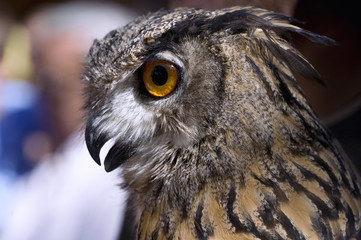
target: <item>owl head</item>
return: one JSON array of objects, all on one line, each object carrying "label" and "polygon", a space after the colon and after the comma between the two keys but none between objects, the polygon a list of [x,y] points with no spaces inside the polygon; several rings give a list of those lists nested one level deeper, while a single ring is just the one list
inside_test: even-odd
[{"label": "owl head", "polygon": [[[126,173],[132,173],[128,181],[135,184],[142,179],[144,184],[151,179],[173,176],[175,168],[181,169],[192,161],[197,168],[218,169],[216,161],[221,161],[220,151],[229,158],[246,159],[259,146],[270,146],[276,141],[284,141],[282,134],[295,135],[287,126],[285,118],[276,124],[274,120],[286,114],[295,118],[294,122],[296,126],[300,125],[299,118],[307,119],[307,113],[312,115],[312,111],[292,76],[291,70],[298,72],[307,77],[319,80],[319,75],[313,68],[290,43],[290,32],[296,32],[316,42],[331,44],[332,40],[301,29],[291,24],[294,20],[288,17],[261,9],[247,8],[232,8],[220,10],[182,9],[170,11],[160,11],[146,16],[140,17],[123,28],[111,31],[103,39],[95,41],[88,55],[84,78],[87,99],[86,110],[86,140],[89,151],[94,160],[100,165],[100,150],[106,142],[111,141],[112,145],[104,160],[105,170],[110,172],[121,165]],[[222,165],[232,168],[230,162],[225,161]],[[180,174],[192,174],[182,170]],[[318,123],[307,123],[308,127]],[[275,138],[276,132],[282,137]]]}]

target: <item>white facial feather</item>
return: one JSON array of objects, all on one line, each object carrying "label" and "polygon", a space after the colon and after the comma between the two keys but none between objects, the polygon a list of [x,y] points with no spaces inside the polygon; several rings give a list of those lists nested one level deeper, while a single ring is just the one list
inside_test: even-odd
[{"label": "white facial feather", "polygon": [[112,98],[111,105],[111,110],[113,114],[111,116],[110,122],[112,122],[112,127],[117,129],[117,136],[126,136],[129,140],[134,141],[138,140],[144,137],[149,137],[153,135],[156,127],[154,121],[154,112],[148,110],[144,107],[135,99],[133,91],[129,90],[127,91],[118,93]]}]

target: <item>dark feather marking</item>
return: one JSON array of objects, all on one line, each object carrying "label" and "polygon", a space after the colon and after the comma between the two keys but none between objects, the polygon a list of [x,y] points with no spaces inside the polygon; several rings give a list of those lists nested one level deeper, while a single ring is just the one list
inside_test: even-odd
[{"label": "dark feather marking", "polygon": [[162,218],[160,220],[160,225],[162,228],[165,234],[166,238],[170,240],[173,239],[175,233],[174,222],[171,222],[171,218],[172,214],[173,213],[169,212],[165,214],[162,214],[161,216]]},{"label": "dark feather marking", "polygon": [[[277,221],[274,216],[276,209],[279,209],[279,202],[266,196],[266,202],[265,206],[262,207],[264,208],[259,210],[260,216],[262,218],[263,222],[267,228],[268,229],[274,230]],[[281,240],[283,239],[277,232],[273,232],[274,236],[272,237],[270,237],[270,239],[275,240]]]},{"label": "dark feather marking", "polygon": [[298,168],[305,177],[307,179],[314,180],[318,182],[321,187],[325,190],[325,192],[330,199],[333,203],[337,211],[342,210],[343,206],[339,199],[340,195],[340,190],[335,186],[331,183],[326,182],[314,173],[298,164],[294,161],[292,161],[294,165]]},{"label": "dark feather marking", "polygon": [[196,235],[199,240],[207,240],[208,238],[208,237],[203,229],[202,223],[203,209],[203,201],[201,201],[198,206],[196,212],[196,214],[194,220],[195,229]]},{"label": "dark feather marking", "polygon": [[262,240],[281,240],[280,236],[279,235],[273,236],[269,233],[265,231],[259,231],[255,225],[254,221],[253,223],[249,218],[249,220],[248,224],[250,225],[249,228],[248,232],[252,233],[258,238]]},{"label": "dark feather marking", "polygon": [[[299,100],[291,91],[289,85],[296,84],[293,78],[282,71],[278,68],[272,63],[268,63],[269,66],[273,74],[276,78],[278,80],[279,90],[285,102],[286,102],[293,112],[299,119],[295,119],[301,123],[302,123],[304,132],[308,134],[300,135],[299,133],[295,139],[291,134],[291,140],[295,141],[295,145],[304,145],[305,143],[314,144],[308,139],[312,139],[312,141],[318,140],[320,135],[322,136],[323,132],[319,134],[307,119],[303,116],[302,111],[306,111],[309,115],[313,115],[312,111]],[[303,96],[303,94],[299,87],[295,86],[294,89]],[[284,111],[288,116],[288,110]]]},{"label": "dark feather marking", "polygon": [[298,182],[295,176],[291,174],[286,172],[286,170],[282,168],[282,172],[283,170],[287,176],[286,180],[293,189],[297,192],[303,192],[317,207],[321,212],[321,216],[325,218],[333,219],[337,219],[338,217],[338,211],[335,209],[330,209],[325,202],[314,194],[309,191],[302,185]]},{"label": "dark feather marking", "polygon": [[162,218],[162,223],[161,221],[163,230],[167,235],[170,229],[170,217],[166,214],[165,213],[163,220]]},{"label": "dark feather marking", "polygon": [[361,194],[361,192],[357,182],[356,181],[356,177],[353,172],[349,173],[351,174],[352,184],[353,182],[354,189],[352,189],[352,194],[353,194],[355,198],[360,198]]},{"label": "dark feather marking", "polygon": [[140,219],[139,224],[137,224],[137,233],[138,231],[137,239],[141,239],[141,236],[143,232],[142,231],[142,227],[144,220],[144,216],[145,212],[142,212]]},{"label": "dark feather marking", "polygon": [[282,88],[281,92],[288,92],[287,94],[291,99],[290,103],[297,105],[298,108],[294,108],[293,110],[305,121],[299,110],[301,110],[306,111],[310,116],[314,115],[312,111],[303,101],[299,99],[299,97],[292,93],[290,89],[297,92],[297,93],[305,99],[306,99],[305,95],[292,75],[289,75],[285,73],[285,72],[278,68],[272,63],[268,63],[268,64],[272,70],[273,73],[277,73],[275,75],[279,82],[280,83],[279,88]]},{"label": "dark feather marking", "polygon": [[207,227],[206,225],[206,231],[205,231],[207,235],[208,236],[212,236],[214,234],[214,230],[212,225],[208,225]]},{"label": "dark feather marking", "polygon": [[323,219],[316,217],[312,217],[310,218],[312,223],[313,228],[323,240],[327,240],[332,239],[332,231],[328,223],[328,222],[323,221]]},{"label": "dark feather marking", "polygon": [[286,195],[283,191],[278,184],[269,179],[266,179],[262,177],[259,177],[253,174],[253,177],[257,180],[263,184],[268,187],[271,187],[276,195],[279,202],[284,202],[288,201],[288,199]]},{"label": "dark feather marking", "polygon": [[326,172],[330,178],[334,186],[339,187],[339,185],[338,180],[336,176],[333,172],[333,171],[326,161],[325,161],[320,157],[319,156],[314,154],[311,152],[309,152],[308,155],[311,156],[311,161],[315,163],[319,168],[320,166],[322,170],[326,171]]},{"label": "dark feather marking", "polygon": [[351,188],[351,185],[346,175],[345,176],[346,170],[342,171],[339,171],[342,179],[342,181],[348,190],[349,189],[353,190],[355,190]]},{"label": "dark feather marking", "polygon": [[355,238],[356,239],[361,239],[361,231],[359,230]]},{"label": "dark feather marking", "polygon": [[333,141],[333,134],[327,129],[320,125],[319,124],[319,129],[323,130],[322,131],[321,133],[323,137],[324,138],[318,137],[318,139],[317,139],[324,147],[332,152],[338,161],[337,161],[340,167],[340,171],[339,172],[341,176],[343,182],[347,189],[352,189],[351,184],[345,174],[345,173],[349,172],[346,169],[345,164],[344,166],[343,158],[336,147],[334,146]]},{"label": "dark feather marking", "polygon": [[[268,167],[268,169],[274,178],[277,179],[278,182],[287,182],[288,175],[287,174],[283,166],[283,163],[284,161],[279,155],[272,153],[272,159],[274,163],[278,163],[277,164],[278,173],[276,174],[272,173],[272,172]],[[275,182],[274,182],[275,184],[277,183]]]},{"label": "dark feather marking", "polygon": [[346,216],[347,220],[346,229],[346,239],[350,239],[355,236],[355,222],[354,215],[352,211],[352,210],[348,204],[347,205],[345,211]]},{"label": "dark feather marking", "polygon": [[182,216],[183,220],[185,218],[187,218],[189,209],[189,199],[183,199],[183,200],[180,205],[181,209]]},{"label": "dark feather marking", "polygon": [[278,81],[279,85],[278,87],[283,98],[286,102],[291,107],[295,105],[298,106],[292,108],[295,113],[300,117],[300,119],[305,126],[305,130],[309,131],[312,129],[304,118],[300,113],[300,109],[305,111],[310,115],[312,116],[312,114],[308,108],[291,92],[289,85],[292,85],[297,92],[302,96],[305,97],[303,93],[293,78],[282,71],[272,63],[268,62],[267,64]]},{"label": "dark feather marking", "polygon": [[266,201],[258,210],[259,215],[261,218],[264,224],[267,228],[273,228],[275,225],[275,220],[273,216],[273,209],[275,209],[275,207],[272,203],[271,201]]},{"label": "dark feather marking", "polygon": [[288,179],[290,185],[298,192],[303,192],[317,207],[321,212],[321,216],[325,218],[333,219],[337,219],[338,217],[338,211],[335,209],[330,209],[325,202],[314,194],[309,191],[303,186],[299,183],[297,181],[293,176],[290,176]]},{"label": "dark feather marking", "polygon": [[[354,184],[354,188],[352,187],[350,182],[346,175],[344,175],[348,172],[344,164],[344,160],[342,156],[336,147],[335,147],[333,141],[334,143],[333,135],[328,129],[323,127],[319,124],[319,129],[321,129],[323,138],[318,137],[320,138],[317,139],[324,147],[332,152],[332,153],[336,158],[340,168],[340,170],[338,171],[341,176],[342,181],[346,188],[350,189],[354,194],[355,188],[355,187],[358,188]],[[332,171],[333,170],[329,168],[331,173]],[[320,159],[318,156],[316,158]]]},{"label": "dark feather marking", "polygon": [[[305,193],[308,198],[316,205],[321,212],[322,213],[322,217],[326,218],[335,219],[338,217],[338,213],[336,210],[332,209],[329,208],[326,203],[325,203],[319,198],[317,196],[310,192],[300,184],[296,181],[295,177],[291,175],[286,173],[284,169],[282,169],[284,173],[287,177],[286,179],[289,183],[296,191]],[[337,209],[338,210],[342,208],[342,205],[337,198],[334,198],[334,202]],[[268,182],[263,180],[263,184],[264,183]],[[287,227],[288,223],[286,220],[286,225]],[[288,233],[292,235],[292,232]],[[294,239],[296,238],[292,238],[290,239]]]},{"label": "dark feather marking", "polygon": [[180,156],[180,149],[177,149],[174,156],[170,156],[169,159],[169,161],[167,161],[170,165],[171,163],[171,169],[173,169],[176,165]]},{"label": "dark feather marking", "polygon": [[268,81],[261,70],[260,69],[255,63],[252,59],[247,56],[246,57],[246,61],[250,64],[252,69],[253,69],[259,78],[263,83],[267,92],[267,94],[272,101],[275,102],[275,99],[274,94],[272,90],[272,88]]},{"label": "dark feather marking", "polygon": [[159,228],[159,226],[157,226],[154,230],[151,235],[151,240],[158,240]]},{"label": "dark feather marking", "polygon": [[228,200],[226,206],[226,210],[228,218],[231,223],[236,229],[237,232],[243,232],[247,231],[247,227],[243,224],[240,221],[239,217],[235,214],[233,210],[234,208],[234,203],[236,199],[235,183],[233,181],[230,185],[230,187],[228,195]]},{"label": "dark feather marking", "polygon": [[245,223],[242,223],[239,218],[236,214],[233,209],[236,198],[235,183],[233,182],[232,181],[228,195],[228,200],[226,206],[226,210],[228,218],[231,223],[235,228],[237,233],[238,232],[244,232],[251,233],[258,238],[262,240],[270,240],[281,239],[279,235],[276,235],[276,238],[275,238],[265,231],[259,231],[256,226],[254,222],[252,221],[250,217],[247,218]]},{"label": "dark feather marking", "polygon": [[250,232],[249,226],[246,225],[242,223],[237,215],[234,211],[234,205],[236,198],[235,184],[233,181],[230,185],[230,189],[228,195],[228,200],[226,206],[227,214],[228,218],[233,226],[235,227],[237,233],[238,232]]},{"label": "dark feather marking", "polygon": [[288,236],[288,239],[297,240],[305,240],[305,238],[301,232],[299,232],[291,222],[287,216],[281,211],[277,211],[278,222],[282,225]]},{"label": "dark feather marking", "polygon": [[[327,173],[333,182],[335,186],[339,186],[339,182],[338,182],[337,178],[333,172],[331,168],[323,159],[316,155],[312,153],[310,153],[310,156],[312,156],[313,160],[323,168]],[[349,181],[345,174],[347,172],[343,163],[342,164],[342,160],[338,158],[338,162],[340,163],[340,169],[339,173],[341,177],[343,183],[347,189],[351,189],[351,190],[354,194],[355,189],[352,189]],[[331,148],[327,148],[331,150],[333,149]],[[357,189],[357,185],[353,185],[356,186]]]},{"label": "dark feather marking", "polygon": [[[299,94],[302,98],[307,99],[304,93],[297,82],[293,75],[291,73],[290,75],[279,69],[278,68],[280,76],[282,77],[289,87],[290,88],[291,88]],[[299,99],[298,97],[294,97],[295,103],[296,101],[300,108],[300,109],[305,110],[308,114],[312,116],[313,114],[312,110],[309,110],[311,109],[304,106],[304,102]],[[272,63],[268,63],[268,65],[275,65]],[[276,66],[271,66],[274,67]]]},{"label": "dark feather marking", "polygon": [[165,183],[161,180],[157,181],[159,182],[158,186],[156,188],[156,192],[155,196],[157,196],[157,197],[161,194],[164,184]]},{"label": "dark feather marking", "polygon": [[281,77],[279,73],[279,69],[273,65],[271,65],[271,69],[274,76],[275,76],[278,81],[279,85],[279,89],[282,95],[284,100],[290,105],[292,105],[295,103],[295,99],[292,94],[290,90],[287,85]]}]

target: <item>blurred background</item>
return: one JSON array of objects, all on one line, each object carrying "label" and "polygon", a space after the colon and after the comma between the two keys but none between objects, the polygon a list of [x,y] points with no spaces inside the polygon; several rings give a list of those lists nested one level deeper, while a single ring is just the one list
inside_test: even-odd
[{"label": "blurred background", "polygon": [[260,7],[286,14],[304,22],[301,27],[333,38],[338,42],[338,46],[324,46],[313,43],[299,36],[294,36],[295,45],[319,71],[327,87],[295,75],[316,113],[335,135],[357,167],[361,170],[361,26],[358,16],[356,1],[316,0],[145,0],[89,1],[41,0],[0,0],[0,239],[18,240],[35,239],[130,239],[130,217],[126,212],[126,193],[119,189],[117,174],[109,174],[92,162],[83,143],[81,107],[83,103],[81,77],[84,56],[95,38],[101,38],[112,29],[122,26],[139,15],[158,10],[179,7],[200,7],[214,9],[239,5]]}]

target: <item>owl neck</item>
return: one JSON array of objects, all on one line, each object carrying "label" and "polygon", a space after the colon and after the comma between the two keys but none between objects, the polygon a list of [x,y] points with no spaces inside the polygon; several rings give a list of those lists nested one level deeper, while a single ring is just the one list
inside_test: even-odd
[{"label": "owl neck", "polygon": [[[310,156],[305,155],[305,151],[316,156],[315,147],[305,139],[303,149],[294,146],[296,139],[287,144],[280,138],[267,139],[273,142],[256,142],[250,138],[249,134],[236,135],[243,131],[235,131],[230,127],[222,127],[213,135],[208,135],[196,144],[190,147],[182,149],[174,149],[175,153],[173,159],[158,160],[159,166],[153,165],[151,168],[155,169],[163,167],[161,172],[167,172],[167,174],[149,176],[144,179],[143,184],[132,182],[139,185],[128,185],[137,207],[139,211],[137,219],[139,226],[139,234],[149,238],[150,234],[164,234],[168,236],[178,234],[182,228],[194,229],[194,223],[201,212],[206,215],[215,208],[219,209],[219,215],[228,214],[232,219],[232,196],[236,190],[240,196],[250,196],[250,200],[246,198],[241,201],[252,202],[261,191],[270,196],[271,192],[280,201],[286,201],[287,198],[279,185],[273,183],[273,179],[284,179],[281,181],[297,182],[293,172],[288,172],[288,168],[308,161]],[[325,151],[323,147],[319,146],[320,151]],[[248,220],[245,214],[242,221]],[[204,214],[201,218],[208,218]],[[176,221],[179,225],[173,225]],[[291,139],[290,135],[287,139]]]},{"label": "owl neck", "polygon": [[[291,228],[287,224],[283,210],[287,210],[288,202],[293,201],[304,201],[302,206],[297,207],[308,209],[310,216],[304,214],[305,222],[309,221],[312,216],[317,216],[322,211],[332,217],[336,216],[332,209],[323,205],[318,196],[312,195],[312,188],[308,190],[308,183],[316,182],[324,188],[320,196],[325,195],[325,199],[331,199],[337,204],[341,204],[339,200],[340,193],[336,182],[324,183],[316,174],[331,176],[332,181],[336,180],[331,169],[326,169],[319,172],[312,172],[309,168],[311,158],[314,166],[320,165],[329,166],[329,162],[321,156],[334,155],[331,151],[324,148],[319,152],[313,152],[308,155],[291,153],[286,151],[277,151],[277,147],[273,147],[274,152],[262,151],[255,153],[253,159],[243,165],[244,169],[226,162],[232,161],[226,152],[218,151],[219,164],[210,162],[206,163],[198,163],[198,171],[183,173],[186,169],[179,169],[179,173],[174,176],[174,181],[164,182],[154,182],[154,186],[158,186],[146,194],[147,198],[139,199],[139,212],[137,217],[138,229],[138,239],[151,239],[152,236],[156,236],[160,239],[176,239],[181,236],[185,239],[206,239],[209,235],[219,240],[230,229],[230,234],[239,234],[236,239],[258,239],[262,236],[271,236],[272,232],[265,234],[261,228],[257,229],[255,219],[263,219],[265,226],[274,226],[277,221],[287,231]],[[310,229],[305,229],[305,233],[314,239],[318,239],[311,227],[313,223],[309,222]],[[287,232],[295,239],[302,239],[302,233],[296,232]],[[209,152],[209,148],[203,151]],[[326,192],[327,188],[332,190]],[[305,200],[306,195],[309,199]],[[143,196],[142,192],[139,196]]]}]

